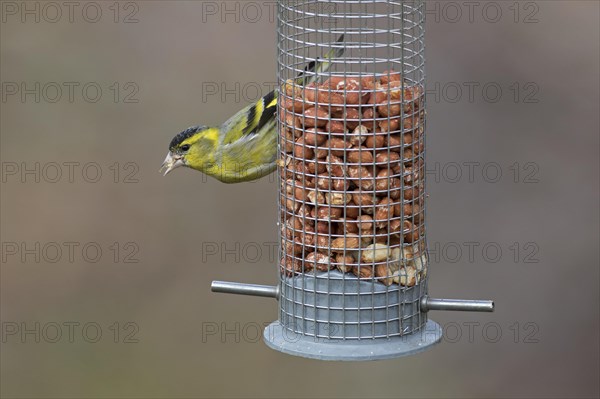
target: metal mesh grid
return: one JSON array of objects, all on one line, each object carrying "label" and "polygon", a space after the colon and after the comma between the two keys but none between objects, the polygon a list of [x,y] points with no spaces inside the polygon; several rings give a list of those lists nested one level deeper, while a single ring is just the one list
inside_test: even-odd
[{"label": "metal mesh grid", "polygon": [[[427,249],[425,237],[425,172],[424,29],[425,9],[422,1],[383,1],[379,0],[321,1],[279,1],[278,10],[279,151],[280,157],[279,233],[280,237],[280,322],[286,328],[297,333],[318,338],[361,339],[384,338],[408,334],[422,328],[428,320],[420,308],[420,300],[427,292]],[[309,65],[317,65],[315,70],[306,70]]]}]

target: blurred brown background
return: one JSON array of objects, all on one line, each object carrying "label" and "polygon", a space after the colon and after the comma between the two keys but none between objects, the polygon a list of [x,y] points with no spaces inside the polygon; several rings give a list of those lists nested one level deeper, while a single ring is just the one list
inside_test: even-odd
[{"label": "blurred brown background", "polygon": [[[238,185],[225,185],[186,169],[164,178],[157,173],[173,134],[196,123],[217,124],[256,96],[256,84],[269,90],[276,78],[274,2],[157,1],[76,3],[70,22],[69,8],[60,5],[62,17],[43,2],[2,2],[1,32],[1,242],[1,393],[5,398],[216,397],[598,397],[599,393],[599,158],[599,3],[591,1],[480,2],[471,17],[463,2],[429,2],[427,6],[428,142],[428,237],[434,251],[429,291],[436,297],[495,299],[495,314],[432,312],[431,317],[446,328],[444,343],[415,357],[359,364],[319,362],[280,354],[267,348],[257,336],[258,327],[277,318],[275,301],[209,293],[211,279],[273,284],[277,281],[273,248],[276,237],[276,187],[274,178]],[[241,95],[224,95],[221,82]],[[474,97],[468,98],[467,82],[475,82]],[[468,162],[478,162],[469,181]],[[22,82],[35,93],[22,95]],[[478,242],[470,258],[468,242]],[[56,101],[56,85],[62,88],[62,97]],[[494,87],[503,90],[496,102]],[[463,176],[454,179],[458,164]],[[494,183],[497,168],[503,175]]]}]

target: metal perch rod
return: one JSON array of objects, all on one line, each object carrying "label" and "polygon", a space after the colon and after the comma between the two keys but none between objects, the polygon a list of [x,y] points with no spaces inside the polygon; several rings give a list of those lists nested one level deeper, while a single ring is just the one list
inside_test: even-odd
[{"label": "metal perch rod", "polygon": [[494,302],[490,300],[474,300],[452,299],[447,299],[431,298],[425,295],[421,300],[421,310],[425,312],[431,310],[461,311],[494,312]]},{"label": "metal perch rod", "polygon": [[262,297],[279,298],[279,288],[275,286],[271,286],[241,283],[220,281],[213,281],[211,285],[211,291],[214,292],[226,293],[244,295],[258,296]]},{"label": "metal perch rod", "polygon": [[[462,311],[494,312],[494,302],[490,300],[475,300],[447,299],[431,298],[425,295],[421,301],[421,310],[425,312],[432,310]],[[244,295],[267,297],[279,299],[279,288],[275,286],[260,285],[220,281],[213,281],[211,285],[211,290],[215,292]]]}]

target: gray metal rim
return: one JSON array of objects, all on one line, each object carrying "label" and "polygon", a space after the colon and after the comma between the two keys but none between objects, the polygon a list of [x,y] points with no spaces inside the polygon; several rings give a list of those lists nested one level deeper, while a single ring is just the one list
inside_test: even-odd
[{"label": "gray metal rim", "polygon": [[442,329],[436,322],[429,320],[422,330],[404,336],[388,338],[352,340],[330,339],[321,339],[295,333],[285,328],[276,320],[264,329],[263,337],[267,346],[273,349],[287,354],[320,360],[341,361],[362,361],[391,359],[415,354],[427,350],[442,340]]}]

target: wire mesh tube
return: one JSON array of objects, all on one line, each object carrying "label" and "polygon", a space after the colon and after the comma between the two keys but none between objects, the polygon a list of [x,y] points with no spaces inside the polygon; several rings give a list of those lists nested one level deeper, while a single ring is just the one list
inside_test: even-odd
[{"label": "wire mesh tube", "polygon": [[[280,169],[280,232],[281,246],[280,279],[280,323],[294,332],[316,337],[349,339],[386,338],[412,333],[425,325],[427,318],[420,308],[420,300],[427,292],[427,248],[425,238],[425,191],[424,6],[422,2],[376,1],[279,1],[278,26],[279,131]],[[307,65],[315,65],[314,71],[306,70]]]}]

